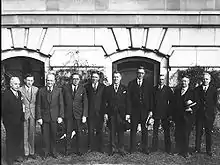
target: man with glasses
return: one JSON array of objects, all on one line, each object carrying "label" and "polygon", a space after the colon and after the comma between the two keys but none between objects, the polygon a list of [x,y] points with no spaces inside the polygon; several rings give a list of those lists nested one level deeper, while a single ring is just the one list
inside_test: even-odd
[{"label": "man with glasses", "polygon": [[172,112],[174,123],[175,121],[175,137],[176,147],[175,145],[178,154],[179,154],[185,158],[189,158],[190,157],[189,150],[189,138],[192,128],[194,114],[196,106],[195,98],[195,94],[193,90],[190,88],[189,83],[190,85],[190,80],[188,76],[184,75],[181,79],[181,81],[180,88],[176,88],[174,91],[173,112]]},{"label": "man with glasses", "polygon": [[136,150],[136,135],[137,129],[139,122],[141,125],[141,131],[142,135],[141,139],[142,151],[144,153],[149,154],[148,141],[148,128],[147,130],[146,125],[147,119],[152,115],[152,111],[150,114],[151,107],[152,93],[151,87],[152,88],[149,84],[144,78],[145,74],[145,70],[144,67],[140,66],[137,70],[137,78],[129,82],[128,87],[128,108],[130,115],[126,116],[127,121],[130,117],[131,114],[131,138],[130,142],[131,142],[130,148],[130,152],[135,152]]},{"label": "man with glasses", "polygon": [[71,82],[70,84],[63,87],[64,108],[64,114],[66,129],[66,138],[65,151],[65,155],[67,156],[71,154],[71,137],[74,125],[76,128],[76,154],[78,155],[82,155],[82,153],[80,150],[80,148],[82,144],[81,138],[82,132],[82,128],[81,130],[82,123],[85,123],[88,116],[88,102],[87,97],[86,90],[82,84],[80,84],[80,77],[81,77],[79,73],[76,72],[71,75]]}]

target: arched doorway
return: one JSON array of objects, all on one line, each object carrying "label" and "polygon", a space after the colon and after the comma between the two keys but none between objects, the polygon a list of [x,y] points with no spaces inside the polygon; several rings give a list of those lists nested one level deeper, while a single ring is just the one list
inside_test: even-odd
[{"label": "arched doorway", "polygon": [[45,79],[44,66],[44,62],[28,57],[11,57],[13,58],[9,58],[2,61],[2,67],[4,72],[7,87],[9,84],[9,80],[11,76],[17,76],[20,78],[21,82],[21,84],[23,83],[23,79],[24,75],[28,73],[32,73],[34,76],[35,80],[34,85],[38,87],[44,86]]},{"label": "arched doorway", "polygon": [[156,85],[158,81],[160,65],[160,63],[154,60],[148,58],[142,57],[127,57],[129,58],[124,58],[113,62],[113,71],[116,70],[120,71],[122,75],[122,83],[126,85],[128,85],[129,81],[136,78],[136,71],[139,66],[143,66],[146,70],[145,78],[148,80],[151,85]]}]

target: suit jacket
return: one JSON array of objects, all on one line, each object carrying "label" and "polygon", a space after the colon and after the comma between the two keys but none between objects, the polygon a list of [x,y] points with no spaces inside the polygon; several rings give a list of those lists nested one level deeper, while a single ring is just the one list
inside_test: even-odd
[{"label": "suit jacket", "polygon": [[63,86],[63,90],[64,106],[64,115],[65,119],[69,119],[73,117],[76,119],[81,119],[82,117],[83,116],[88,117],[88,101],[87,97],[86,90],[83,85],[79,85],[75,94],[75,96],[74,96],[72,88],[72,87],[71,83],[70,85]]},{"label": "suit jacket", "polygon": [[9,89],[8,89],[3,93],[2,102],[2,114],[3,122],[5,126],[6,127],[10,125],[14,125],[22,123],[23,121],[24,116],[22,106],[22,96],[20,91],[18,91],[18,98],[15,96],[13,92]]},{"label": "suit jacket", "polygon": [[52,91],[51,94],[51,99],[49,92],[48,92],[46,87],[41,87],[43,88],[39,89],[39,92],[37,96],[37,105],[36,109],[37,111],[36,115],[37,119],[43,119],[44,123],[45,122],[55,121],[56,122],[58,117],[64,117],[64,108],[62,91],[61,89],[55,86],[54,86]]},{"label": "suit jacket", "polygon": [[[178,120],[178,119],[186,117],[188,115],[190,115],[190,112],[186,112],[185,109],[186,111],[186,101],[190,100],[194,102],[196,102],[196,99],[194,90],[188,88],[188,89],[185,93],[185,94],[181,96],[181,89],[179,88],[175,90],[174,93],[173,107],[173,111],[172,115],[174,119],[174,120]],[[194,114],[197,106],[193,106],[192,108],[193,112],[193,116]]]},{"label": "suit jacket", "polygon": [[153,90],[153,105],[152,103],[153,109],[152,107],[153,117],[156,119],[163,119],[171,115],[171,104],[173,97],[173,93],[170,87],[165,85],[164,85],[162,89],[159,88],[159,86],[155,86]]},{"label": "suit jacket", "polygon": [[127,112],[127,106],[126,108],[127,98],[127,87],[124,85],[120,84],[118,88],[117,92],[115,92],[113,84],[105,88],[103,98],[104,99],[103,103],[103,107],[105,107],[105,113],[106,113],[110,116],[111,116],[115,114],[119,114],[122,120],[123,119],[124,119]]},{"label": "suit jacket", "polygon": [[139,92],[140,88],[137,83],[137,79],[133,79],[135,80],[130,81],[128,85],[128,111],[131,115],[131,116],[135,117],[135,118],[140,116],[141,115],[143,119],[147,118],[150,110],[152,109],[152,90],[150,85],[149,84],[146,80],[143,80],[142,84],[141,89],[143,92],[143,97],[142,106],[140,103],[140,96],[138,90]]},{"label": "suit jacket", "polygon": [[26,89],[25,85],[23,85],[20,89],[22,96],[23,97],[22,102],[24,106],[23,108],[25,108],[24,110],[25,114],[24,112],[25,116],[25,120],[27,120],[30,116],[35,119],[36,99],[37,94],[38,90],[38,88],[34,86],[31,87],[31,93],[30,97]]},{"label": "suit jacket", "polygon": [[102,103],[103,99],[103,93],[105,86],[104,84],[100,83],[99,82],[96,90],[95,92],[92,86],[92,83],[89,83],[85,85],[86,93],[87,93],[88,103],[88,116],[90,117],[102,115],[104,114],[103,110],[101,108]]},{"label": "suit jacket", "polygon": [[203,87],[202,86],[198,86],[195,90],[196,90],[196,93],[198,105],[199,106],[197,112],[196,111],[196,116],[197,118],[201,118],[203,119],[204,115],[208,120],[213,121],[214,121],[215,115],[215,109],[217,105],[217,90],[214,86],[210,85],[206,92],[203,91]]}]

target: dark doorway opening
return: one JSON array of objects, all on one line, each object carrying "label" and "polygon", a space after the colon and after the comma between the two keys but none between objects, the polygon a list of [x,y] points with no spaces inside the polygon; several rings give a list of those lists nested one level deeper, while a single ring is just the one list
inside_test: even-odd
[{"label": "dark doorway opening", "polygon": [[35,80],[34,85],[38,87],[40,87],[44,86],[45,81],[44,66],[44,62],[32,58],[26,57],[12,57],[14,58],[9,58],[5,60],[2,61],[2,70],[5,77],[6,85],[7,86],[9,85],[9,81],[11,76],[17,76],[19,77],[21,81],[21,86],[23,83],[24,74],[31,73],[34,75]]},{"label": "dark doorway opening", "polygon": [[156,85],[158,81],[159,73],[160,63],[154,60],[148,58],[142,57],[127,57],[129,58],[124,58],[113,62],[113,71],[116,70],[120,71],[122,75],[122,83],[126,85],[128,85],[129,81],[130,81],[136,78],[136,71],[139,66],[143,66],[145,68],[146,72],[145,77],[148,82],[152,85]]}]

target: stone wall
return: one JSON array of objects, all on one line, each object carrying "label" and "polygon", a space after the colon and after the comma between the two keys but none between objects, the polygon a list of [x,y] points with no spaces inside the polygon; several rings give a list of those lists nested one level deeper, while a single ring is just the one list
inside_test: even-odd
[{"label": "stone wall", "polygon": [[160,10],[170,10],[191,11],[199,11],[216,10],[220,10],[220,0],[32,0],[30,4],[30,0],[3,0],[3,11],[91,11],[115,11],[119,12],[124,11],[137,11]]}]

